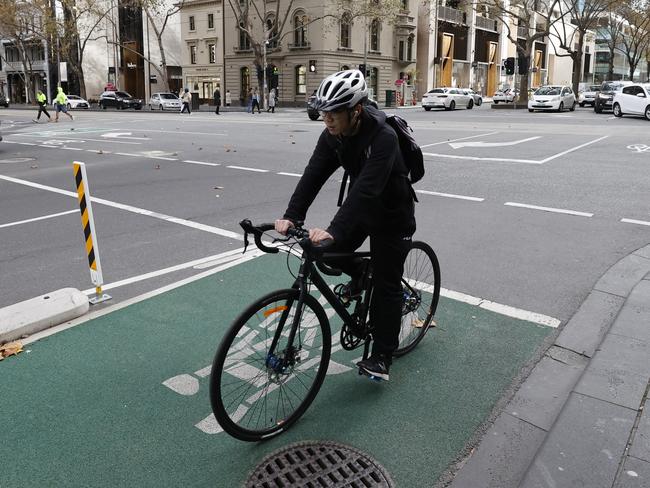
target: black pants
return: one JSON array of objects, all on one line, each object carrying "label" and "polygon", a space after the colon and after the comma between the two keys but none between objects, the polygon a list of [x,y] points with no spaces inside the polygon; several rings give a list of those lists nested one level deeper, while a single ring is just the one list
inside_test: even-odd
[{"label": "black pants", "polygon": [[181,113],[183,113],[187,110],[188,113],[191,114],[191,110],[190,105],[188,102],[183,102],[183,104],[182,108]]},{"label": "black pants", "polygon": [[[373,271],[373,280],[374,290],[370,307],[369,318],[374,330],[372,354],[386,354],[390,360],[392,354],[399,344],[399,334],[401,326],[403,295],[401,281],[406,257],[411,247],[411,233],[395,233],[391,235],[370,235],[370,248]],[[331,252],[352,252],[359,248],[368,236],[364,231],[359,231],[346,241],[336,242],[333,246]],[[327,263],[342,270],[354,279],[362,272],[361,266],[350,259],[330,259]]]},{"label": "black pants", "polygon": [[46,105],[41,103],[39,103],[39,109],[37,117],[37,120],[41,120],[40,119],[42,113],[50,119],[51,118],[46,108]]},{"label": "black pants", "polygon": [[259,102],[255,99],[253,99],[252,104],[252,108],[251,113],[254,113],[255,107],[257,107],[258,113],[261,113],[260,108]]},{"label": "black pants", "polygon": [[220,105],[220,101],[215,101],[215,113],[218,114],[219,114]]}]

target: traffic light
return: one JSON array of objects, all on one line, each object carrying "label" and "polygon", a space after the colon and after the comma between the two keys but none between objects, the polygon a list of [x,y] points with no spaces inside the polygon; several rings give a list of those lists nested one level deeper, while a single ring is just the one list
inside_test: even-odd
[{"label": "traffic light", "polygon": [[316,73],[317,71],[316,60],[310,60],[309,63],[309,71],[312,73]]},{"label": "traffic light", "polygon": [[513,57],[509,57],[505,59],[503,68],[504,68],[506,75],[513,75],[515,71],[515,58]]},{"label": "traffic light", "polygon": [[529,64],[529,57],[519,57],[518,60],[518,74],[523,75],[527,73],[528,72]]},{"label": "traffic light", "polygon": [[366,74],[366,65],[364,64],[359,64],[358,68],[364,76],[365,78]]}]

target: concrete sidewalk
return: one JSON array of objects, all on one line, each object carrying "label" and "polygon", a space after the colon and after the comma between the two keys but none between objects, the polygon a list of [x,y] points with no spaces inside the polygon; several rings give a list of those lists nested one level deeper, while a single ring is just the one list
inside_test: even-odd
[{"label": "concrete sidewalk", "polygon": [[650,244],[623,258],[605,273],[577,312],[564,328],[518,390],[501,411],[477,447],[440,480],[440,485],[455,488],[571,488],[581,486],[592,488],[650,488],[650,420],[648,395],[650,376]]}]

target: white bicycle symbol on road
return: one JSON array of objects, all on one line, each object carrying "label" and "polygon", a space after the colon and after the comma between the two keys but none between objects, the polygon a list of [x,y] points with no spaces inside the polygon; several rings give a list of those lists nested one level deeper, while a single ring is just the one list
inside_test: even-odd
[{"label": "white bicycle symbol on road", "polygon": [[639,153],[644,152],[650,152],[650,146],[645,144],[635,144],[631,145],[628,145],[627,148],[633,151],[635,151]]}]

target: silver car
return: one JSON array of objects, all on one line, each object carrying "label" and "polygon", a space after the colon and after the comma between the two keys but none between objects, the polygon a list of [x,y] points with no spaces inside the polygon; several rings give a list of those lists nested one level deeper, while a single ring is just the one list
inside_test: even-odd
[{"label": "silver car", "polygon": [[474,105],[473,97],[461,89],[444,87],[442,88],[435,88],[430,90],[423,96],[421,104],[425,111],[429,111],[433,108],[443,108],[446,110],[453,110],[457,108],[461,108],[472,109]]},{"label": "silver car", "polygon": [[149,109],[152,110],[156,109],[161,111],[166,110],[180,110],[181,106],[180,100],[175,94],[166,92],[161,92],[152,94],[149,103]]},{"label": "silver car", "polygon": [[461,89],[464,91],[472,97],[474,101],[474,105],[478,107],[482,105],[483,100],[482,95],[476,92],[472,89],[467,88],[465,89]]}]

